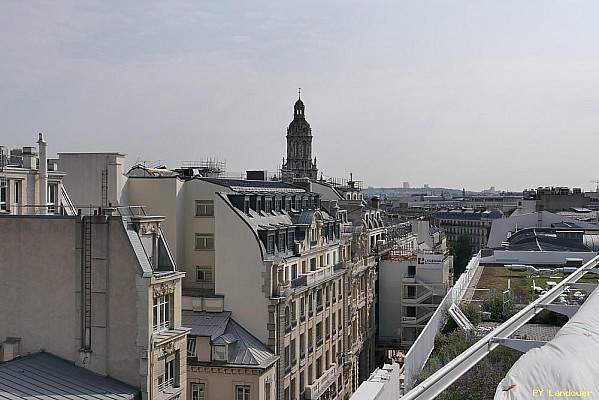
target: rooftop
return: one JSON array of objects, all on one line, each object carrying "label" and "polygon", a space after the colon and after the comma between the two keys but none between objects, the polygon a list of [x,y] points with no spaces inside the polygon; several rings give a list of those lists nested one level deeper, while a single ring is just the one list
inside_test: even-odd
[{"label": "rooftop", "polygon": [[197,312],[184,310],[182,313],[183,325],[190,328],[189,336],[202,336],[211,338],[211,344],[228,344],[227,361],[225,365],[241,367],[248,367],[267,368],[275,362],[278,358],[271,350],[231,318],[231,312],[227,311],[221,312]]},{"label": "rooftop", "polygon": [[38,353],[0,364],[0,399],[9,399],[14,400],[21,399],[52,400],[60,398],[74,400],[78,399],[111,400],[125,400],[139,398],[139,390],[116,380],[101,376],[48,353]]}]

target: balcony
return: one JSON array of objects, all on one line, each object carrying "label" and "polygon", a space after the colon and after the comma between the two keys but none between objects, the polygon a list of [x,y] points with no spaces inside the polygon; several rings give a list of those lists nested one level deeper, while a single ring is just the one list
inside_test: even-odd
[{"label": "balcony", "polygon": [[295,288],[303,286],[311,286],[321,281],[329,278],[334,275],[336,270],[333,266],[326,266],[317,269],[313,271],[309,271],[305,274],[303,274],[297,278],[291,281],[291,287]]},{"label": "balcony", "polygon": [[360,293],[357,297],[357,308],[361,308],[365,306],[366,304],[366,296],[362,293]]},{"label": "balcony", "polygon": [[333,383],[335,383],[339,375],[337,364],[332,364],[330,368],[323,373],[316,381],[310,385],[307,385],[305,389],[305,399],[310,400],[318,399]]}]

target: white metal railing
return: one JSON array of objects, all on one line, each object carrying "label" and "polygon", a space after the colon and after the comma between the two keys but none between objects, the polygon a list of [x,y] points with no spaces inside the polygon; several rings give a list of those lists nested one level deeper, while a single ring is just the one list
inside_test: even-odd
[{"label": "white metal railing", "polygon": [[464,295],[479,267],[480,257],[480,252],[471,259],[468,265],[454,286],[446,295],[431,317],[429,321],[407,353],[404,361],[403,372],[405,379],[404,384],[406,389],[410,389],[413,385],[417,376],[421,371],[433,350],[435,337],[442,329],[446,321],[447,313],[447,309],[455,302],[459,303]]},{"label": "white metal railing", "polygon": [[66,214],[70,216],[73,216],[77,214],[77,212],[64,185],[61,184],[60,186],[64,209]]}]

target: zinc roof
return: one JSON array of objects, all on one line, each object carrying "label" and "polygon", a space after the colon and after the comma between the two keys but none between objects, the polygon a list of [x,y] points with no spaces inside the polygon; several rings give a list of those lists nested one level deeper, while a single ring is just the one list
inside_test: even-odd
[{"label": "zinc roof", "polygon": [[80,367],[76,366],[72,363],[48,353],[38,353],[0,364],[0,399],[9,399],[14,400],[25,399],[48,400],[63,399],[78,400],[125,400],[139,398],[139,390],[116,380],[102,376]]},{"label": "zinc roof", "polygon": [[[190,336],[210,336],[212,344],[227,344],[228,348],[227,353],[228,357],[226,365],[242,367],[253,367],[266,368],[279,358],[266,346],[231,318],[231,312],[197,312],[184,310],[182,313],[183,325],[191,328]],[[222,365],[222,362],[214,362]]]}]

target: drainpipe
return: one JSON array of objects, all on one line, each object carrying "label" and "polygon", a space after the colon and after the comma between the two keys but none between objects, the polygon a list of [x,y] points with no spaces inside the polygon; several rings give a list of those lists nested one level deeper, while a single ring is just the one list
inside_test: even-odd
[{"label": "drainpipe", "polygon": [[47,195],[48,184],[47,161],[47,142],[43,140],[43,134],[39,132],[39,139],[37,142],[39,149],[39,198],[40,210],[41,214],[48,214],[47,203]]}]

